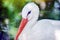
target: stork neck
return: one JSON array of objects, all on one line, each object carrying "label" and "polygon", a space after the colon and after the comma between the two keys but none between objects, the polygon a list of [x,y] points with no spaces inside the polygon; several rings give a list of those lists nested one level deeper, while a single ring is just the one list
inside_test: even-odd
[{"label": "stork neck", "polygon": [[36,23],[38,19],[39,18],[34,18],[29,21],[28,22],[25,27],[27,27],[31,28],[35,25],[33,24],[37,24]]}]

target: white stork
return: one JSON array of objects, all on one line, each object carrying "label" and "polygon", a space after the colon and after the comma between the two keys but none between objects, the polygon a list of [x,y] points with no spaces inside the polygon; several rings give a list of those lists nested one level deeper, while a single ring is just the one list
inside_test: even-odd
[{"label": "white stork", "polygon": [[39,13],[39,8],[35,3],[31,2],[32,3],[27,3],[29,4],[25,5],[22,11],[22,20],[18,30],[17,34],[15,38],[15,40],[60,40],[60,24],[59,26],[60,22],[60,21],[47,19],[43,19],[38,21]]}]

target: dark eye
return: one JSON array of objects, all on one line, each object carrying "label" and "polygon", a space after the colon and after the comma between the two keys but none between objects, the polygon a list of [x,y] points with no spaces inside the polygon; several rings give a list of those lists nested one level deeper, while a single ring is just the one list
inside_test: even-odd
[{"label": "dark eye", "polygon": [[31,12],[30,10],[27,15],[28,16]]}]

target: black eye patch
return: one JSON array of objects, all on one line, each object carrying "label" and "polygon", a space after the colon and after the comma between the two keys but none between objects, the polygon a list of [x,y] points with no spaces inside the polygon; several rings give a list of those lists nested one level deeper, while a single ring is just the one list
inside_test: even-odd
[{"label": "black eye patch", "polygon": [[30,10],[27,15],[28,16],[31,12]]}]

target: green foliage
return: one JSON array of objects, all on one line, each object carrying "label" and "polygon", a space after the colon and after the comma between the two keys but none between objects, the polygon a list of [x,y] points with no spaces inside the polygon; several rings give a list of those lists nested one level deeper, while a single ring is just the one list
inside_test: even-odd
[{"label": "green foliage", "polygon": [[[6,13],[8,16],[10,22],[9,22],[9,34],[10,34],[10,38],[11,38],[11,40],[13,40],[17,32],[17,29],[18,29],[22,16],[20,15],[21,11],[24,6],[27,3],[30,2],[31,0],[2,0],[3,3],[2,4],[4,8],[7,8],[6,12],[7,11],[7,13]],[[4,13],[5,14],[5,13]],[[5,16],[6,16],[6,15]]]}]

